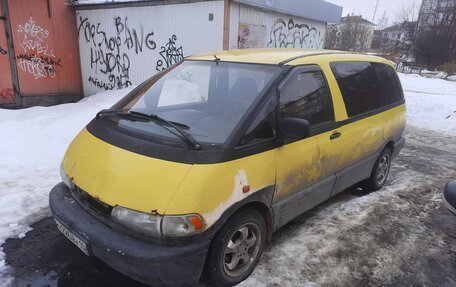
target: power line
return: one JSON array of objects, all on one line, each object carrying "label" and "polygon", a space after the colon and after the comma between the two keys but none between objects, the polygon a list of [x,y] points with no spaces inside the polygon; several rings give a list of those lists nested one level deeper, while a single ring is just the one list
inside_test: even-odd
[{"label": "power line", "polygon": [[374,21],[376,14],[379,3],[379,0],[377,0],[374,12],[372,19],[372,21],[370,22],[374,23]]}]

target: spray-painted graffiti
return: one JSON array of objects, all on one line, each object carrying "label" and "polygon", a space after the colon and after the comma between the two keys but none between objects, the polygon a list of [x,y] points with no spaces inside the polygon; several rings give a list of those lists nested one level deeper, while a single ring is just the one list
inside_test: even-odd
[{"label": "spray-painted graffiti", "polygon": [[183,60],[184,59],[182,46],[178,47],[176,47],[177,36],[176,35],[172,35],[167,44],[166,44],[160,48],[160,53],[159,53],[162,58],[157,61],[156,68],[157,71],[161,71]]},{"label": "spray-painted graffiti", "polygon": [[0,103],[13,103],[15,102],[14,97],[14,90],[9,88],[2,91],[0,91]]},{"label": "spray-painted graffiti", "polygon": [[7,53],[6,49],[5,51],[0,45],[0,55],[6,55]]},{"label": "spray-painted graffiti", "polygon": [[293,19],[290,18],[287,23],[284,19],[277,19],[271,28],[270,33],[270,38],[267,47],[274,48],[322,48],[323,40],[322,33],[314,27],[310,27],[309,25],[305,24],[296,24]]},{"label": "spray-painted graffiti", "polygon": [[35,77],[35,79],[49,77],[53,78],[56,76],[56,72],[55,67],[58,66],[63,67],[61,59],[49,56],[39,55],[33,53],[28,55],[26,54],[20,54],[16,57],[18,60],[18,65],[22,70],[27,72]]},{"label": "spray-painted graffiti", "polygon": [[238,44],[238,48],[242,49],[249,48],[262,48],[266,46],[267,40],[267,36],[266,27],[262,25],[256,25],[244,23],[240,23],[239,26]]},{"label": "spray-painted graffiti", "polygon": [[49,31],[36,24],[31,16],[30,19],[23,25],[18,25],[18,34],[23,36],[19,44],[22,47],[23,53],[17,56],[17,62],[20,69],[25,72],[31,75],[36,79],[45,78],[54,78],[56,75],[56,66],[62,66],[61,60],[56,58],[53,51],[46,42],[46,41],[49,36]]},{"label": "spray-painted graffiti", "polygon": [[137,55],[146,50],[152,50],[156,49],[156,44],[153,39],[154,33],[152,31],[145,33],[142,25],[137,29],[129,27],[128,22],[128,17],[115,17],[113,23],[115,31],[115,35],[108,35],[100,22],[95,23],[91,23],[88,18],[79,17],[78,34],[80,39],[84,43],[90,46],[90,61],[93,74],[88,77],[88,82],[99,88],[106,90],[119,89],[127,87],[131,85],[130,76],[130,56],[132,52]]},{"label": "spray-painted graffiti", "polygon": [[35,57],[31,57],[30,60],[23,59],[18,61],[18,65],[21,69],[21,70],[30,74],[36,79],[49,77],[53,78],[56,76],[56,72],[54,66],[45,64],[41,62],[40,58]]},{"label": "spray-painted graffiti", "polygon": [[53,66],[59,66],[63,67],[62,62],[62,60],[55,57],[46,56],[42,55],[38,55],[33,53],[31,54],[19,54],[16,58],[21,60],[34,61],[38,61],[46,65]]},{"label": "spray-painted graffiti", "polygon": [[18,32],[23,34],[23,38],[20,44],[24,51],[24,52],[35,51],[40,54],[49,55],[53,56],[53,52],[44,41],[49,37],[49,31],[44,29],[36,24],[31,16],[30,19],[23,25],[19,25]]}]

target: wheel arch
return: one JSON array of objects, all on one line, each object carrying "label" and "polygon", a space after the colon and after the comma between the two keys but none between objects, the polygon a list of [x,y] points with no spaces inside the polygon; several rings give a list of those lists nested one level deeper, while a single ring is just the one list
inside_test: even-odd
[{"label": "wheel arch", "polygon": [[390,140],[386,142],[386,143],[381,151],[386,150],[384,149],[389,148],[391,150],[392,154],[394,153],[395,145],[395,141],[391,139]]},{"label": "wheel arch", "polygon": [[265,220],[267,230],[266,239],[268,243],[271,240],[273,231],[273,214],[271,204],[275,188],[275,186],[273,185],[262,189],[254,193],[248,197],[234,204],[229,208],[228,208],[211,228],[210,238],[213,238],[226,223],[229,220],[236,214],[246,209],[254,209],[261,213]]},{"label": "wheel arch", "polygon": [[258,201],[251,201],[253,202],[249,202],[241,207],[237,210],[231,215],[233,216],[237,213],[247,209],[254,209],[258,211],[264,218],[266,225],[267,230],[266,237],[266,242],[270,242],[272,238],[273,228],[273,216],[272,209],[267,206],[264,202]]}]

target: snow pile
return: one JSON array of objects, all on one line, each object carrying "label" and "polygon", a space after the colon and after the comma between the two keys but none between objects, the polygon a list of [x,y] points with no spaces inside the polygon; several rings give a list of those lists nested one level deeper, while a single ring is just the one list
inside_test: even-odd
[{"label": "snow pile", "polygon": [[[60,162],[68,145],[76,135],[94,116],[101,109],[108,108],[126,94],[130,89],[110,92],[104,92],[72,104],[66,104],[50,107],[36,107],[19,110],[6,110],[0,109],[0,134],[4,136],[0,144],[0,246],[7,238],[16,237],[22,238],[25,232],[30,230],[29,225],[51,214],[48,208],[48,195],[51,188],[60,181],[59,170]],[[0,285],[7,284],[4,254],[0,248]]]},{"label": "snow pile", "polygon": [[408,124],[421,128],[444,132],[456,133],[456,83],[438,79],[425,78],[418,75],[403,74],[399,74],[406,100],[407,110],[407,118]]},{"label": "snow pile", "polygon": [[[407,189],[414,184],[415,178],[420,175],[411,171],[407,171],[395,180],[390,179],[390,183],[380,191],[363,196],[351,195],[339,196],[340,201],[332,200],[295,219],[288,227],[275,233],[273,237],[273,244],[267,246],[257,267],[251,276],[237,286],[243,287],[290,286],[332,286],[335,281],[340,286],[349,286],[343,283],[356,275],[350,269],[352,262],[340,263],[346,260],[357,258],[340,255],[341,249],[346,252],[344,242],[350,242],[358,248],[373,245],[373,232],[358,234],[358,238],[347,238],[353,229],[372,225],[373,220],[381,220],[375,216],[376,210],[384,204],[407,208],[408,203],[398,200],[397,193]],[[394,274],[400,267],[399,261],[371,270],[378,272],[378,268],[388,274]],[[410,242],[406,242],[396,251],[398,256],[411,252],[415,245]],[[382,262],[387,261],[379,258],[391,255],[386,252],[382,254],[374,254],[379,257],[361,258],[366,261],[371,260]],[[321,272],[325,275],[313,274],[312,270],[331,270],[331,272]],[[383,276],[372,271],[372,276],[382,278]]]}]

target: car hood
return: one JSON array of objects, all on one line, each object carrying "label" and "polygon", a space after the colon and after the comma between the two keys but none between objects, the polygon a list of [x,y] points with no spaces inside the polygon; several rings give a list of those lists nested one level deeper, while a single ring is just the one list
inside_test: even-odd
[{"label": "car hood", "polygon": [[164,214],[169,203],[179,185],[192,167],[192,165],[172,162],[145,156],[122,149],[105,142],[92,135],[87,129],[83,129],[73,141],[69,147],[62,162],[62,168],[67,175],[78,187],[94,197],[111,206],[117,205],[144,212]]}]

